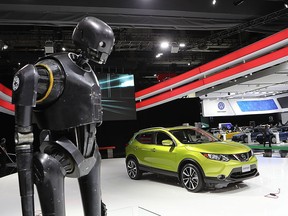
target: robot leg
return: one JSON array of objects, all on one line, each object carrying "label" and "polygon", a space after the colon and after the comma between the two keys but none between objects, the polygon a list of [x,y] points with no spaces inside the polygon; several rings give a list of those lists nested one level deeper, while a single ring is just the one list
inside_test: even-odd
[{"label": "robot leg", "polygon": [[44,153],[36,153],[34,160],[35,182],[37,188],[38,194],[43,216],[65,216],[65,204],[64,183],[65,171],[59,162],[54,158]]},{"label": "robot leg", "polygon": [[90,173],[78,179],[80,188],[83,206],[85,216],[106,216],[106,209],[105,205],[101,201],[101,191],[100,172],[101,160],[101,156],[98,150],[95,153],[96,162]]}]

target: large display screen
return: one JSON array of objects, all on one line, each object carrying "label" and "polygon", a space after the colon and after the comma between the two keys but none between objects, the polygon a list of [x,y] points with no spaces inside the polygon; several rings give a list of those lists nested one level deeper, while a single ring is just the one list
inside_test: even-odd
[{"label": "large display screen", "polygon": [[242,112],[260,111],[262,111],[277,110],[278,108],[273,99],[270,99],[266,100],[249,100],[237,101],[237,103],[239,107]]},{"label": "large display screen", "polygon": [[101,89],[102,98],[103,114],[103,121],[122,120],[135,120],[136,118],[135,92],[134,87],[134,76],[129,74],[118,74],[102,73],[97,74],[97,75]]}]

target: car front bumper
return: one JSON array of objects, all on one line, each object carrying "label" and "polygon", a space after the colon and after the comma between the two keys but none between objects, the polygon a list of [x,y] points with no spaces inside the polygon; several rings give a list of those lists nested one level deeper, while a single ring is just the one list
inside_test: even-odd
[{"label": "car front bumper", "polygon": [[244,172],[242,171],[242,167],[233,168],[229,175],[230,176],[219,175],[216,177],[204,177],[204,180],[206,184],[221,184],[226,185],[230,183],[234,183],[243,181],[260,175],[259,174],[256,164],[251,164],[250,171]]}]

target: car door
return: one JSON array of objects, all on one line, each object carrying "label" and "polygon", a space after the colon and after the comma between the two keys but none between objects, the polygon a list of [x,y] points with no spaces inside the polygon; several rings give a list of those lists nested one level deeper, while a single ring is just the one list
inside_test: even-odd
[{"label": "car door", "polygon": [[157,145],[156,146],[155,137],[155,133],[153,132],[144,132],[146,133],[142,133],[137,136],[136,139],[138,142],[138,143],[135,147],[134,152],[137,158],[139,163],[142,165],[149,166],[153,166],[152,155],[153,152]]},{"label": "car door", "polygon": [[[165,132],[160,131],[156,133],[155,132],[155,136],[156,144],[154,149],[152,149],[151,156],[150,160],[153,167],[165,170],[172,171],[176,171],[177,167],[176,162],[176,151],[175,147],[176,147],[175,143],[170,135],[169,135]],[[163,145],[163,140],[171,140],[172,145]]]}]

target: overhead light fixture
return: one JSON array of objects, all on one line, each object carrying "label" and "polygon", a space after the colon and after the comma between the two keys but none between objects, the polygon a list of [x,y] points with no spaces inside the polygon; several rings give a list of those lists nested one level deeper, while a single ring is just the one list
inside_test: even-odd
[{"label": "overhead light fixture", "polygon": [[216,4],[216,0],[213,0],[212,3],[214,6]]},{"label": "overhead light fixture", "polygon": [[284,5],[287,9],[288,7],[288,0],[283,0]]},{"label": "overhead light fixture", "polygon": [[162,43],[161,41],[160,47],[163,49],[167,49],[169,46],[169,42],[165,41],[163,41]]},{"label": "overhead light fixture", "polygon": [[182,48],[186,46],[186,44],[184,43],[180,43],[179,46],[180,47]]},{"label": "overhead light fixture", "polygon": [[54,53],[54,45],[53,41],[46,41],[45,43],[44,52],[45,50],[45,55],[48,55]]},{"label": "overhead light fixture", "polygon": [[158,53],[156,56],[156,58],[158,58],[162,56],[164,54],[162,53]]},{"label": "overhead light fixture", "polygon": [[233,3],[236,7],[237,6],[243,3],[245,1],[243,0],[234,0]]},{"label": "overhead light fixture", "polygon": [[1,40],[0,41],[0,50],[4,50],[8,49],[8,45],[6,44]]},{"label": "overhead light fixture", "polygon": [[179,45],[176,43],[172,43],[171,48],[171,53],[178,53],[179,49]]}]

